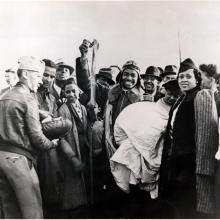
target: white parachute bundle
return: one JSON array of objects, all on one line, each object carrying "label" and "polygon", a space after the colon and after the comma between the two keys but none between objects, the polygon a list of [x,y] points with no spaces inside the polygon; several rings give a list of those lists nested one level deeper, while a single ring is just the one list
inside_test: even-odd
[{"label": "white parachute bundle", "polygon": [[129,184],[138,184],[143,189],[149,191],[154,191],[157,187],[157,183],[159,176],[158,171],[160,166],[163,143],[162,135],[167,125],[168,115],[167,109],[158,103],[150,102],[139,102],[130,105],[121,112],[116,120],[114,128],[114,134],[115,140],[119,147],[111,158],[111,170],[117,184],[124,192],[129,192]]}]

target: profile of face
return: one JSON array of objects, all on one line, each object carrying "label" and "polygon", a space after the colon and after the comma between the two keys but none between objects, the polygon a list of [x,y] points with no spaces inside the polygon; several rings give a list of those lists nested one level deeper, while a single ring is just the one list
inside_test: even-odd
[{"label": "profile of face", "polygon": [[16,73],[10,72],[6,72],[5,74],[5,78],[7,83],[9,86],[13,86],[15,83],[17,79]]},{"label": "profile of face", "polygon": [[37,92],[38,88],[42,82],[43,73],[42,72],[28,71],[24,71],[24,75],[27,81],[28,86],[32,91]]},{"label": "profile of face", "polygon": [[127,89],[131,89],[137,84],[138,78],[138,74],[135,70],[129,69],[125,69],[122,75],[122,84],[123,88]]},{"label": "profile of face", "polygon": [[211,89],[212,87],[212,83],[213,85],[214,79],[213,78],[208,76],[206,72],[202,71],[201,70],[201,75],[202,79],[201,86],[203,89]]},{"label": "profile of face", "polygon": [[74,103],[79,99],[80,92],[78,86],[73,83],[72,84],[68,84],[66,85],[64,90],[65,96],[69,102]]},{"label": "profile of face", "polygon": [[180,94],[177,92],[172,91],[168,89],[165,90],[165,94],[164,98],[163,98],[165,102],[169,105],[173,105],[178,98]]},{"label": "profile of face", "polygon": [[153,94],[155,92],[156,92],[158,84],[159,84],[159,82],[156,77],[149,75],[145,75],[143,79],[145,90],[146,93]]},{"label": "profile of face", "polygon": [[190,70],[187,70],[183,72],[179,73],[178,82],[180,88],[183,93],[184,93],[196,87],[198,83],[198,82],[195,77],[195,75],[193,69],[188,69]]},{"label": "profile of face", "polygon": [[68,68],[64,66],[59,66],[56,71],[55,79],[56,78],[58,80],[62,81],[67,80],[70,76],[71,75],[70,72],[69,68]]},{"label": "profile of face", "polygon": [[47,67],[46,65],[42,80],[43,84],[44,89],[45,88],[49,88],[49,87],[52,83],[55,77],[56,71],[56,69],[55,68]]}]

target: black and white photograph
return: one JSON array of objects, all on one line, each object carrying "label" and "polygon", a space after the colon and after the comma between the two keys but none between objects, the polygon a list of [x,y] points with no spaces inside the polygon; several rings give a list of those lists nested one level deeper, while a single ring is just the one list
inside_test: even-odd
[{"label": "black and white photograph", "polygon": [[62,0],[20,1],[0,1],[0,219],[220,219],[220,139],[219,135],[220,99],[220,1],[74,1]]}]

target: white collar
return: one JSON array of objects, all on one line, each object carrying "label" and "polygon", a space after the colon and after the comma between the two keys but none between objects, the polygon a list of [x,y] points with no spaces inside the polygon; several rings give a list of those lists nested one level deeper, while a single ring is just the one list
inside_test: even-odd
[{"label": "white collar", "polygon": [[55,90],[59,95],[60,97],[61,89],[60,87],[56,85],[56,84],[54,80],[53,86]]}]

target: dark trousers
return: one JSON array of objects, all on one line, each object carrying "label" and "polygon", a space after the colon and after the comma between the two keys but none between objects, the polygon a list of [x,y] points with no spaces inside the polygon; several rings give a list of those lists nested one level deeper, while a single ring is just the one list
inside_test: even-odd
[{"label": "dark trousers", "polygon": [[86,219],[91,218],[91,212],[90,207],[86,206],[82,206],[75,209],[69,210],[62,210],[54,208],[49,208],[47,207],[45,214],[45,218],[48,219]]},{"label": "dark trousers", "polygon": [[160,206],[158,199],[151,199],[150,194],[149,192],[142,190],[137,186],[135,185],[130,185],[130,192],[128,195],[128,200],[126,206],[125,212],[124,214],[126,218],[160,218],[159,212],[158,211]]}]

